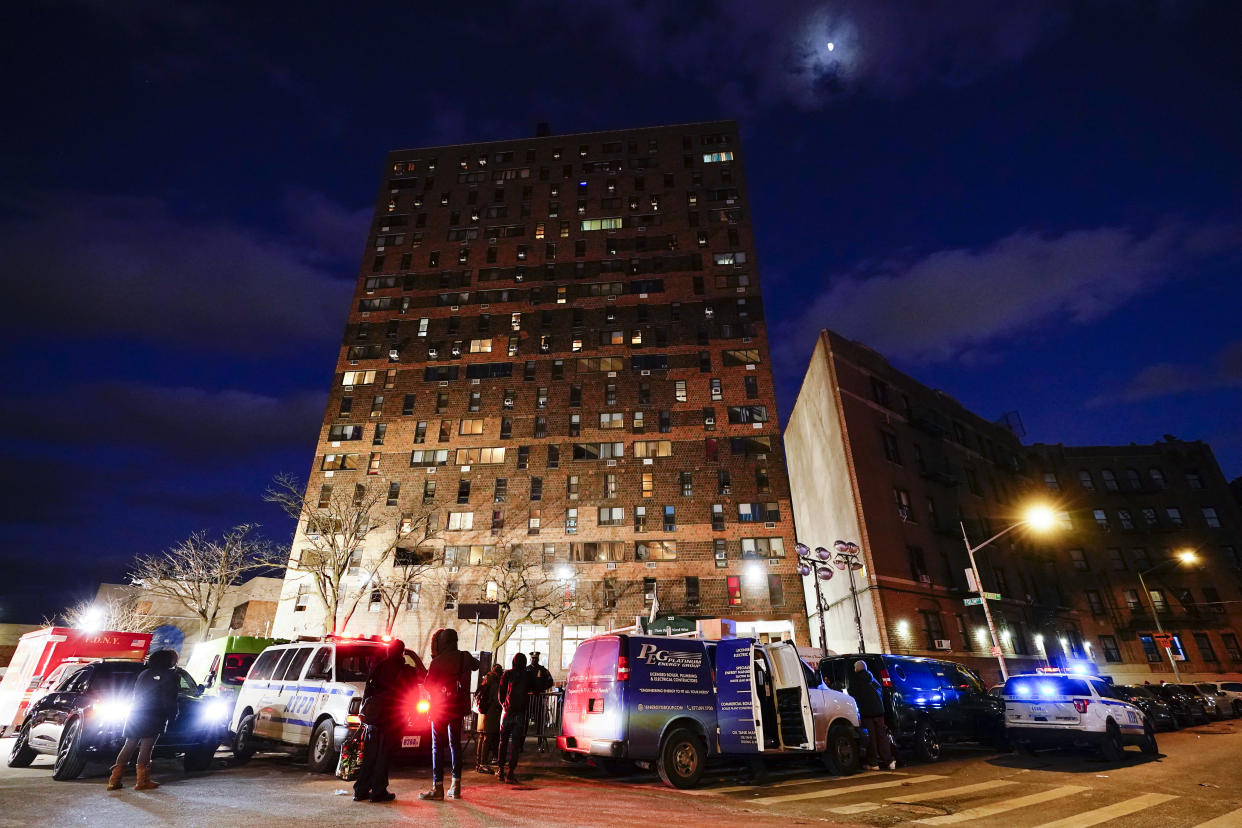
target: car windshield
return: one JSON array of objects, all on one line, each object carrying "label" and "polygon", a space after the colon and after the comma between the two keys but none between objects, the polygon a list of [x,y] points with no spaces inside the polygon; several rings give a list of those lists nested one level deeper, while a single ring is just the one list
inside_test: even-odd
[{"label": "car windshield", "polygon": [[258,654],[250,653],[229,653],[224,656],[220,671],[220,682],[225,685],[236,686],[242,685],[251,666],[257,658]]},{"label": "car windshield", "polygon": [[1220,685],[1222,689],[1231,692],[1242,692],[1242,683],[1236,682],[1227,682]]},{"label": "car windshield", "polygon": [[376,664],[387,656],[387,649],[380,646],[356,644],[357,645],[338,645],[336,649],[336,680],[340,682],[365,682]]},{"label": "car windshield", "polygon": [[110,695],[121,693],[128,693],[132,688],[138,675],[146,666],[139,663],[115,663],[100,666],[91,677],[89,683],[89,689],[94,692]]},{"label": "car windshield", "polygon": [[1006,682],[1004,695],[1022,698],[1048,698],[1064,696],[1090,696],[1091,692],[1084,680],[1065,676],[1047,675],[1037,675],[1035,676],[1020,676],[1011,678]]}]

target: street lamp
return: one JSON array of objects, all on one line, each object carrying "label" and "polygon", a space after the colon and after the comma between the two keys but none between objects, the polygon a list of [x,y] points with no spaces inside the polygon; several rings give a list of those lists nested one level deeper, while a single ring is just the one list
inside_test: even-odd
[{"label": "street lamp", "polygon": [[[1198,561],[1198,557],[1195,551],[1189,549],[1185,549],[1176,553],[1174,557],[1146,570],[1137,572],[1143,594],[1147,596],[1148,601],[1152,606],[1156,628],[1159,633],[1164,633],[1159,617],[1159,612],[1150,593],[1147,588],[1143,576],[1170,565],[1179,564],[1192,564]],[[1176,661],[1173,656],[1172,647],[1165,647],[1175,679],[1175,683],[1180,683],[1180,676]]]},{"label": "street lamp", "polygon": [[848,571],[859,641],[859,653],[865,652],[861,623],[861,617],[853,573],[863,568],[858,545],[850,542],[839,540],[834,543],[835,555],[823,546],[817,547],[812,557],[810,548],[804,544],[798,543],[795,548],[799,562],[798,573],[804,577],[814,574],[817,610],[819,614],[819,623],[821,634],[821,646],[827,654],[826,636],[825,608],[821,591],[820,581],[830,580],[834,576],[833,568]]},{"label": "street lamp", "polygon": [[975,584],[979,591],[980,602],[984,612],[994,652],[997,658],[1003,682],[1008,680],[1008,674],[1002,648],[990,610],[980,573],[976,565],[975,553],[1017,528],[1025,526],[1040,532],[1047,531],[1053,528],[1056,522],[1056,515],[1048,506],[1037,505],[1030,508],[1023,519],[1009,526],[977,545],[972,546],[963,522],[959,521]]}]

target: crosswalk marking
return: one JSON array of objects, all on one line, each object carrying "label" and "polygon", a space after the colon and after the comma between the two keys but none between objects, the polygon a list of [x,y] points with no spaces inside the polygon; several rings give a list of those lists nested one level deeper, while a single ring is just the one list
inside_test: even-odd
[{"label": "crosswalk marking", "polygon": [[972,793],[1017,784],[1016,782],[1004,780],[994,780],[986,782],[979,783],[925,793],[917,793],[904,796],[888,797],[887,802],[901,801],[920,802],[929,800],[947,798],[959,795]]},{"label": "crosswalk marking", "polygon": [[1214,819],[1198,824],[1193,828],[1236,828],[1242,824],[1242,808],[1222,815]]},{"label": "crosswalk marking", "polygon": [[941,775],[925,775],[900,778],[866,784],[829,788],[808,792],[779,796],[765,797],[748,800],[749,803],[766,805],[784,802],[840,796],[858,792],[910,784],[919,784],[924,782],[947,778]]},{"label": "crosswalk marking", "polygon": [[1084,828],[1139,811],[1177,798],[1175,795],[1150,793],[1068,817],[1043,824],[1035,828]]},{"label": "crosswalk marking", "polygon": [[920,824],[931,825],[953,824],[986,817],[1012,810],[1053,800],[1088,790],[1086,786],[1065,785],[1038,793],[1003,801],[989,805],[980,806],[955,813],[916,821]]},{"label": "crosswalk marking", "polygon": [[[835,781],[838,777],[825,776],[819,777],[802,775],[798,778],[775,782],[682,790],[682,793],[693,795],[712,795],[748,791],[762,792],[767,789],[819,782],[828,782]],[[906,774],[890,772],[869,773],[859,774],[850,779],[867,778],[880,775],[893,776],[906,776]],[[800,770],[799,774],[805,774],[805,770]]]}]

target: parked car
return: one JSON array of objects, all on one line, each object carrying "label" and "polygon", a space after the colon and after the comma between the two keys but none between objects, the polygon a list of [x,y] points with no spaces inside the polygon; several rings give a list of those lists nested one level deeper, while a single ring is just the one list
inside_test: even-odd
[{"label": "parked car", "polygon": [[1213,694],[1203,692],[1197,685],[1188,683],[1176,685],[1190,696],[1201,701],[1210,719],[1219,720],[1226,718],[1227,712],[1218,702],[1217,697]]},{"label": "parked car", "polygon": [[[130,698],[137,676],[145,667],[142,663],[123,661],[102,661],[86,665],[69,676],[28,710],[8,759],[9,767],[28,767],[39,754],[54,755],[53,778],[59,780],[76,779],[91,760],[113,761],[123,742],[123,728],[130,709]],[[176,715],[156,740],[153,755],[158,757],[183,756],[185,769],[191,771],[207,769],[223,739],[228,711],[219,700],[201,698],[201,689],[185,670],[177,669],[180,682]]]},{"label": "parked car", "polygon": [[1012,743],[1024,749],[1043,747],[1089,747],[1099,750],[1105,761],[1116,762],[1123,758],[1125,745],[1138,745],[1144,754],[1155,755],[1159,753],[1154,728],[1142,710],[1121,698],[1106,681],[1097,677],[1063,673],[1036,673],[1013,676],[1006,681],[1004,697],[1007,732]]},{"label": "parked car", "polygon": [[1116,696],[1133,704],[1145,713],[1157,731],[1169,731],[1178,729],[1177,718],[1167,702],[1152,692],[1149,687],[1141,686],[1113,685],[1113,691]]},{"label": "parked car", "polygon": [[[328,773],[335,770],[340,747],[350,730],[350,702],[356,696],[361,697],[372,668],[388,654],[388,642],[377,637],[327,636],[321,641],[304,641],[267,647],[254,662],[236,697],[228,732],[236,762],[246,762],[261,745],[308,749],[308,764],[313,771]],[[410,699],[409,717],[398,748],[429,748],[430,730],[425,700]],[[427,673],[418,655],[406,649],[405,660],[419,673],[419,682]]]},{"label": "parked car", "polygon": [[1232,682],[1215,683],[1211,682],[1200,682],[1196,686],[1206,694],[1215,696],[1220,706],[1226,708],[1234,718],[1242,718],[1242,683]]},{"label": "parked car", "polygon": [[866,662],[873,675],[881,681],[886,710],[886,721],[899,747],[913,750],[918,757],[927,761],[937,761],[941,756],[943,742],[973,741],[1000,747],[1005,743],[1004,705],[1002,699],[989,693],[983,681],[969,668],[951,661],[891,654],[829,655],[820,661],[820,671],[826,683],[834,689],[845,690],[854,662],[860,659]]},{"label": "parked car", "polygon": [[1203,724],[1210,721],[1205,704],[1201,697],[1192,696],[1176,685],[1168,684],[1147,686],[1151,691],[1167,702],[1177,720],[1180,727],[1188,727],[1194,724]]},{"label": "parked car", "polygon": [[715,757],[818,756],[832,774],[856,773],[860,765],[861,734],[857,703],[849,696],[823,685],[816,673],[801,661],[795,646],[788,642],[761,644],[748,638],[713,641],[675,637],[608,634],[589,639],[578,646],[567,674],[561,732],[556,743],[567,759],[588,759],[610,772],[634,765],[654,766],[667,786],[686,789],[698,785],[708,761]]},{"label": "parked car", "polygon": [[271,645],[287,643],[287,639],[280,639],[243,636],[224,636],[196,644],[185,668],[197,682],[204,686],[204,695],[223,699],[228,705],[229,715],[231,719],[235,700],[249,670],[262,651]]}]

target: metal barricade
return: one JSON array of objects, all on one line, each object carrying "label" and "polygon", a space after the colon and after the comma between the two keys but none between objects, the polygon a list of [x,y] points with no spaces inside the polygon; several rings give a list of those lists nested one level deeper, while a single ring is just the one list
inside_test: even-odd
[{"label": "metal barricade", "polygon": [[538,752],[548,752],[550,739],[554,741],[560,730],[564,694],[562,688],[554,688],[545,692],[533,694],[531,709],[531,725],[528,734],[536,737]]}]

